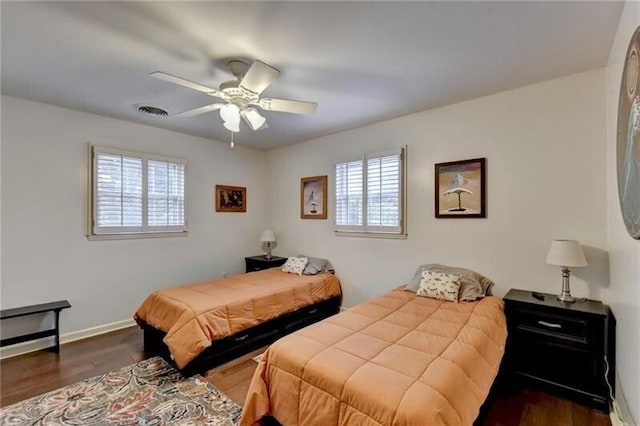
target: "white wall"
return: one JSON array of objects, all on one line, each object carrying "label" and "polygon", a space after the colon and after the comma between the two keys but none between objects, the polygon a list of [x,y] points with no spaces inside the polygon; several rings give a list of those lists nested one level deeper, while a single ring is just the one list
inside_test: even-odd
[{"label": "white wall", "polygon": [[[512,287],[557,293],[561,288],[560,268],[544,264],[551,240],[558,238],[579,239],[587,248],[588,268],[576,269],[572,280],[574,295],[601,298],[608,283],[605,225],[605,143],[604,70],[601,69],[521,88],[324,137],[269,152],[272,190],[268,199],[271,223],[278,238],[278,253],[285,255],[300,253],[330,258],[342,282],[346,306],[351,306],[409,280],[418,265],[433,262],[464,266],[485,274],[496,282],[494,294],[503,295]],[[408,144],[408,239],[402,240],[336,237],[333,232],[334,214],[330,207],[328,220],[302,220],[299,216],[299,186],[301,177],[328,174],[331,187],[334,157],[349,153],[382,148],[399,144]],[[434,219],[433,186],[434,163],[486,156],[488,179],[488,219]]]},{"label": "white wall", "polygon": [[628,45],[632,35],[640,23],[640,3],[627,1],[610,54],[606,72],[607,145],[607,245],[610,256],[611,286],[609,292],[609,302],[617,320],[617,356],[618,390],[622,391],[632,416],[636,422],[640,421],[640,375],[638,368],[640,361],[640,241],[632,239],[626,231],[620,211],[618,195],[616,148],[618,100],[624,61]]},{"label": "white wall", "polygon": [[[68,333],[131,318],[135,310],[147,294],[160,287],[216,277],[225,272],[244,272],[244,257],[261,253],[259,239],[267,221],[265,213],[268,171],[265,152],[240,148],[230,149],[227,144],[11,97],[2,96],[2,258],[1,307],[6,308],[67,298],[73,307],[62,312],[61,333]],[[87,142],[188,159],[187,216],[190,230],[189,237],[101,241],[88,241],[85,235],[87,219]],[[213,203],[213,193],[215,184],[230,184],[248,187],[248,213],[215,213]],[[5,331],[14,332],[17,325],[4,322]]]}]

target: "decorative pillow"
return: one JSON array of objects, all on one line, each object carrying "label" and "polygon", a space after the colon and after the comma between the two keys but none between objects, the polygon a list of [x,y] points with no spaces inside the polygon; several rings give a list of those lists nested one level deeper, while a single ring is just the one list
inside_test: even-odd
[{"label": "decorative pillow", "polygon": [[299,256],[290,256],[280,270],[284,271],[282,272],[293,273],[301,276],[309,260],[307,257]]},{"label": "decorative pillow", "polygon": [[422,278],[422,272],[426,270],[443,273],[452,274],[456,274],[460,276],[460,288],[459,301],[473,301],[488,295],[490,290],[494,283],[489,279],[474,271],[459,267],[454,267],[438,264],[427,264],[420,266],[407,286],[406,290],[414,292],[417,292]]},{"label": "decorative pillow", "polygon": [[418,289],[416,293],[417,296],[422,296],[441,300],[445,300],[458,303],[458,295],[460,288],[460,275],[435,272],[428,270],[426,270],[421,273],[422,278]]}]

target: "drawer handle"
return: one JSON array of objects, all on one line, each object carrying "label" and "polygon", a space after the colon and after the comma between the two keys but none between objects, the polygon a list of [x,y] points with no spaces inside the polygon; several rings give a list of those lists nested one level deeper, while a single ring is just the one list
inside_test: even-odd
[{"label": "drawer handle", "polygon": [[538,323],[540,325],[551,328],[560,329],[562,328],[562,324],[552,323],[540,320]]},{"label": "drawer handle", "polygon": [[318,310],[318,308],[316,308],[308,312],[308,314],[313,314],[317,312]]},{"label": "drawer handle", "polygon": [[249,337],[248,333],[247,335],[246,335],[239,337],[235,338],[235,341],[242,341]]}]

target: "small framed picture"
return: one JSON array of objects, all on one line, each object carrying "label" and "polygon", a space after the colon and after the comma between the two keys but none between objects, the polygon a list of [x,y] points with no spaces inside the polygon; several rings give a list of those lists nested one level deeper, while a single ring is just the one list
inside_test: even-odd
[{"label": "small framed picture", "polygon": [[322,176],[306,177],[301,178],[301,219],[327,219],[327,175]]},{"label": "small framed picture", "polygon": [[472,159],[435,164],[435,218],[486,218],[486,181],[485,158]]},{"label": "small framed picture", "polygon": [[247,201],[246,198],[246,187],[241,187],[221,185],[216,185],[214,197],[215,199],[215,208],[216,212],[246,212]]}]

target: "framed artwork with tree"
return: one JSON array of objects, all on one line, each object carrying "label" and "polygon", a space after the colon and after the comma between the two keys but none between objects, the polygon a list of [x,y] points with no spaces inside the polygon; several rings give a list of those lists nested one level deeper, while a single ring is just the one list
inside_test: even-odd
[{"label": "framed artwork with tree", "polygon": [[305,177],[301,178],[301,219],[327,219],[327,175],[321,176]]},{"label": "framed artwork with tree", "polygon": [[435,218],[486,218],[486,158],[481,158],[441,163],[435,164]]}]

